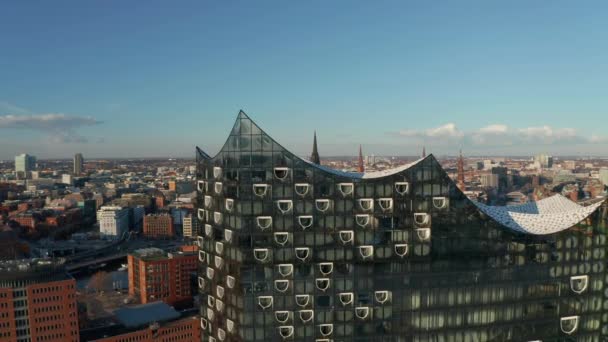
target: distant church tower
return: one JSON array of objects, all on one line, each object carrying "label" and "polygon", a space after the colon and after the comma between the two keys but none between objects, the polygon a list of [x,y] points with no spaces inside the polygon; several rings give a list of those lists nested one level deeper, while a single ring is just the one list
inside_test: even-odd
[{"label": "distant church tower", "polygon": [[464,160],[462,154],[462,150],[460,150],[460,155],[457,164],[457,173],[458,171],[457,180],[457,184],[458,188],[462,191],[464,191],[465,187],[464,163]]},{"label": "distant church tower", "polygon": [[312,153],[310,157],[310,161],[315,164],[319,165],[320,163],[320,159],[318,151],[317,142],[316,132],[315,130],[314,135],[313,146]]},{"label": "distant church tower", "polygon": [[363,172],[365,171],[363,159],[362,150],[361,144],[359,149],[358,166],[358,172],[364,173]]},{"label": "distant church tower", "polygon": [[426,156],[426,150],[424,145],[423,147],[422,154],[422,158],[425,158]]}]

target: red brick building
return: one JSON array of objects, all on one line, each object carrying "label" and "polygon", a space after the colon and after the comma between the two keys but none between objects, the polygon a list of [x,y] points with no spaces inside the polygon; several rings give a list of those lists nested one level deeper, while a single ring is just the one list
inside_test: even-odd
[{"label": "red brick building", "polygon": [[178,307],[187,307],[191,305],[196,289],[192,284],[193,278],[197,271],[197,253],[195,247],[185,246],[180,251],[167,253],[157,248],[148,248],[138,250],[128,256],[129,294],[138,297],[141,303],[147,303],[161,300],[168,304]]},{"label": "red brick building", "polygon": [[11,261],[0,264],[0,314],[0,340],[8,342],[21,341],[58,341],[75,342],[79,341],[79,331],[76,301],[76,285],[75,280],[66,274],[63,268],[52,265],[35,265]]},{"label": "red brick building", "polygon": [[187,342],[200,341],[201,330],[199,320],[196,316],[183,319],[158,325],[153,325],[136,331],[100,339],[93,341],[100,342],[131,342],[135,341],[140,342]]},{"label": "red brick building", "polygon": [[169,214],[149,214],[144,216],[143,225],[143,236],[151,238],[171,238],[175,236],[175,231],[173,223],[173,217]]}]

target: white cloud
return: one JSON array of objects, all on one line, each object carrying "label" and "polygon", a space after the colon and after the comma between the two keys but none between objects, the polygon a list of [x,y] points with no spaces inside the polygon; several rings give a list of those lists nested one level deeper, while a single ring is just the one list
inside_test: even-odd
[{"label": "white cloud", "polygon": [[76,132],[78,128],[86,126],[92,126],[102,123],[91,117],[76,116],[58,113],[51,113],[49,114],[25,115],[8,115],[0,116],[0,129],[14,129],[35,131],[40,132],[50,137],[52,142],[61,143],[83,143],[88,140]]},{"label": "white cloud", "polygon": [[460,131],[454,123],[448,123],[438,127],[422,130],[404,130],[390,134],[408,139],[414,139],[414,143],[447,144],[459,142],[465,145],[492,146],[539,145],[574,143],[591,144],[604,143],[608,143],[608,138],[594,135],[588,137],[581,135],[575,128],[555,128],[549,125],[516,128],[512,128],[507,125],[497,123],[486,126],[470,131]]}]

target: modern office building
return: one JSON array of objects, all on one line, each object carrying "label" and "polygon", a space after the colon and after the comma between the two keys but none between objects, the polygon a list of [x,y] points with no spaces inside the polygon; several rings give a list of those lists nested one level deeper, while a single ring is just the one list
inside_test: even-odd
[{"label": "modern office building", "polygon": [[173,217],[168,213],[164,213],[160,214],[149,214],[143,217],[143,236],[150,238],[171,238],[175,236],[175,231],[173,221]]},{"label": "modern office building", "polygon": [[190,213],[188,213],[183,219],[182,232],[184,237],[195,238],[196,238],[198,231],[198,220],[195,216]]},{"label": "modern office building", "polygon": [[16,173],[20,173],[27,174],[28,172],[35,171],[36,169],[36,158],[37,157],[26,154],[22,154],[15,157],[15,171]]},{"label": "modern office building", "polygon": [[545,154],[539,154],[534,157],[534,161],[538,163],[539,164],[541,168],[551,168],[553,165],[553,157]]},{"label": "modern office building", "polygon": [[76,153],[73,159],[73,172],[74,176],[78,176],[82,174],[83,170],[84,161],[83,156],[81,153]]},{"label": "modern office building", "polygon": [[138,250],[128,256],[128,262],[129,294],[137,297],[141,303],[146,303],[158,301],[163,301],[171,305],[186,306],[191,305],[196,289],[192,286],[192,276],[197,272],[197,246],[182,246],[180,250],[168,253],[158,248],[147,248]]},{"label": "modern office building", "polygon": [[100,228],[100,236],[107,238],[112,238],[114,239],[122,237],[124,233],[129,230],[129,208],[125,208],[117,206],[102,206],[97,212],[97,218]]},{"label": "modern office building", "polygon": [[599,170],[599,178],[602,183],[604,186],[608,186],[608,168],[603,168]]},{"label": "modern office building", "polygon": [[608,339],[608,300],[606,262],[606,232],[608,208],[602,199],[587,206],[581,206],[559,195],[512,207],[493,207],[472,201],[466,197],[431,155],[395,169],[377,172],[347,173],[311,163],[287,151],[241,112],[222,150],[214,158],[197,148],[198,204],[197,215],[201,223],[199,235],[199,284],[203,341],[595,341]]},{"label": "modern office building", "polygon": [[78,317],[76,303],[76,281],[66,273],[62,265],[44,261],[5,261],[0,263],[0,340],[10,342],[68,341],[79,342]]},{"label": "modern office building", "polygon": [[499,184],[499,175],[497,174],[482,174],[480,178],[481,185],[484,187],[498,188]]}]

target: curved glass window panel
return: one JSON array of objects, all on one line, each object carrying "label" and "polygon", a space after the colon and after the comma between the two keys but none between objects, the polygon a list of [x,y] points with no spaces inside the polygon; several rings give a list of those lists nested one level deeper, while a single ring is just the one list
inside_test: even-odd
[{"label": "curved glass window panel", "polygon": [[338,233],[340,241],[345,245],[353,242],[354,238],[354,231],[350,230],[352,231],[339,231],[339,233]]},{"label": "curved glass window panel", "polygon": [[294,186],[295,191],[298,195],[303,197],[307,195],[309,191],[310,185],[307,183],[296,183]]},{"label": "curved glass window panel", "polygon": [[205,224],[205,228],[204,226],[205,231],[205,235],[208,237],[212,237],[213,235],[213,229],[211,225],[209,224]]},{"label": "curved glass window panel", "polygon": [[374,200],[371,198],[363,198],[357,200],[359,206],[361,210],[368,211],[373,210],[374,206]]},{"label": "curved glass window panel", "polygon": [[222,269],[224,264],[224,260],[219,256],[214,256],[214,264],[216,269],[220,270]]},{"label": "curved glass window panel", "polygon": [[280,323],[286,323],[289,321],[290,321],[291,316],[291,312],[289,311],[275,311],[275,320]]},{"label": "curved glass window panel", "polygon": [[206,181],[199,180],[198,182],[197,180],[197,190],[202,193],[207,192],[208,186]]},{"label": "curved glass window panel", "polygon": [[298,216],[298,222],[300,226],[304,229],[310,228],[313,224],[313,216],[309,215],[305,215],[303,216]]},{"label": "curved glass window panel", "polygon": [[289,280],[284,280],[280,279],[282,280],[276,280],[274,281],[274,285],[276,290],[283,293],[289,290]]},{"label": "curved glass window panel", "polygon": [[264,197],[266,194],[268,190],[268,184],[253,184],[253,192],[256,196],[260,197]]},{"label": "curved glass window panel", "polygon": [[199,249],[198,255],[199,261],[202,262],[206,262],[205,256],[205,252],[200,250]]},{"label": "curved glass window panel", "polygon": [[207,307],[207,317],[209,321],[214,321],[215,315],[214,310],[213,312],[213,308],[209,307],[208,309]]},{"label": "curved glass window panel", "polygon": [[204,204],[205,208],[210,209],[212,206],[212,196],[206,195],[204,197]]},{"label": "curved glass window panel", "polygon": [[285,214],[291,211],[293,206],[293,204],[292,200],[278,200],[277,202],[277,206],[281,213]]},{"label": "curved glass window panel", "polygon": [[220,299],[224,297],[225,293],[225,289],[221,286],[217,285],[219,286],[216,286],[216,294]]},{"label": "curved glass window panel", "polygon": [[355,217],[356,223],[361,227],[366,227],[369,225],[370,221],[370,215],[366,214],[357,214]]},{"label": "curved glass window panel", "polygon": [[579,316],[567,316],[569,317],[564,317],[560,319],[560,325],[561,331],[567,334],[571,334],[575,332],[577,330],[579,321]]},{"label": "curved glass window panel", "polygon": [[199,276],[198,279],[198,286],[200,289],[204,289],[206,285],[206,280],[203,278]]},{"label": "curved glass window panel", "polygon": [[285,246],[289,241],[289,233],[287,232],[275,232],[274,235],[274,239],[276,243],[282,246]]},{"label": "curved glass window panel", "polygon": [[224,240],[227,242],[232,242],[233,236],[233,231],[228,229],[225,229],[224,234]]},{"label": "curved glass window panel", "polygon": [[219,179],[222,177],[222,168],[220,167],[214,167],[213,170],[213,174],[214,178]]},{"label": "curved glass window panel", "polygon": [[224,341],[226,337],[226,333],[223,329],[219,328],[218,327],[217,333],[218,338],[220,341]]},{"label": "curved glass window panel", "polygon": [[215,274],[215,270],[213,268],[209,267],[207,267],[206,271],[206,275],[208,279],[212,280]]},{"label": "curved glass window panel", "polygon": [[417,228],[415,231],[420,241],[426,241],[430,239],[431,235],[431,229],[429,228]]},{"label": "curved glass window panel", "polygon": [[279,326],[278,329],[280,335],[283,339],[287,339],[292,337],[294,333],[294,327],[292,326]]},{"label": "curved glass window panel", "polygon": [[319,327],[319,332],[320,332],[322,336],[328,336],[332,335],[333,331],[333,324],[320,324]]},{"label": "curved glass window panel", "polygon": [[339,183],[338,185],[338,189],[340,193],[344,196],[347,196],[352,194],[354,190],[354,184],[352,183]]},{"label": "curved glass window panel", "polygon": [[201,317],[200,321],[200,325],[202,330],[206,330],[208,326],[208,322],[207,319]]},{"label": "curved glass window panel", "polygon": [[274,174],[277,179],[281,180],[285,180],[289,174],[289,168],[285,167],[275,167],[274,170]]},{"label": "curved glass window panel", "polygon": [[301,307],[305,307],[309,305],[310,301],[310,295],[296,295],[295,298],[296,304]]},{"label": "curved glass window panel", "polygon": [[390,301],[391,299],[391,293],[392,292],[384,290],[386,291],[375,291],[374,294],[375,300],[380,304],[384,304]]},{"label": "curved glass window panel", "polygon": [[356,307],[355,310],[355,314],[357,318],[362,319],[367,319],[370,315],[370,311],[369,307]]},{"label": "curved glass window panel", "polygon": [[225,199],[225,208],[228,212],[232,212],[234,208],[234,199],[230,199],[229,198]]},{"label": "curved glass window panel", "polygon": [[216,305],[216,310],[221,313],[224,312],[224,304],[222,300],[216,299],[215,303]]},{"label": "curved glass window panel", "polygon": [[328,199],[316,199],[315,202],[316,209],[321,212],[327,212],[330,207],[330,200]]},{"label": "curved glass window panel", "polygon": [[258,261],[262,263],[265,263],[269,261],[270,259],[269,254],[270,256],[269,249],[265,248],[258,248],[260,249],[255,249],[253,250],[254,258]]},{"label": "curved glass window panel", "polygon": [[235,332],[235,324],[233,320],[227,319],[226,322],[226,327],[228,332],[233,333]]},{"label": "curved glass window panel", "polygon": [[224,249],[224,244],[221,242],[216,242],[215,245],[215,249],[217,254],[222,255],[223,255]]},{"label": "curved glass window panel", "polygon": [[425,226],[429,225],[430,221],[430,215],[427,213],[414,213],[414,220],[417,226]]},{"label": "curved glass window panel", "polygon": [[226,279],[226,284],[228,288],[234,288],[236,284],[236,280],[235,277],[228,275]]},{"label": "curved glass window panel", "polygon": [[374,251],[374,247],[371,245],[368,245],[364,246],[359,246],[358,249],[360,256],[364,259],[372,259],[373,257]]},{"label": "curved glass window panel", "polygon": [[401,257],[404,257],[408,252],[408,245],[406,244],[395,244],[394,246],[394,250],[397,255]]},{"label": "curved glass window panel", "polygon": [[398,194],[403,195],[408,194],[409,192],[409,183],[407,182],[395,182],[395,190]]},{"label": "curved glass window panel", "polygon": [[280,264],[277,266],[279,274],[284,277],[288,277],[292,275],[293,273],[293,268],[294,268],[293,264]]},{"label": "curved glass window panel", "polygon": [[332,273],[333,271],[333,263],[329,262],[319,263],[319,270],[321,274],[326,276]]},{"label": "curved glass window panel", "polygon": [[205,210],[203,209],[198,209],[197,212],[197,216],[200,221],[205,221],[206,216],[205,214]]},{"label": "curved glass window panel", "polygon": [[272,221],[272,216],[258,216],[256,219],[257,226],[262,230],[265,230],[271,227],[272,225],[273,219]]},{"label": "curved glass window panel", "polygon": [[316,278],[315,281],[316,287],[321,291],[326,291],[329,289],[331,282],[330,278]]},{"label": "curved glass window panel", "polygon": [[273,306],[273,297],[271,296],[259,296],[258,299],[258,305],[263,309],[267,309]]},{"label": "curved glass window panel", "polygon": [[448,200],[447,197],[433,197],[432,200],[433,206],[437,209],[443,209],[447,208],[448,204]]},{"label": "curved glass window panel", "polygon": [[215,307],[215,298],[211,296],[208,296],[207,299],[207,305],[212,308]]},{"label": "curved glass window panel", "polygon": [[221,194],[223,189],[223,184],[220,182],[216,182],[214,185],[214,190],[216,194]]},{"label": "curved glass window panel", "polygon": [[220,224],[222,223],[223,217],[222,213],[220,212],[214,212],[214,222],[219,225]]},{"label": "curved glass window panel", "polygon": [[383,211],[389,211],[393,209],[393,202],[392,198],[381,198],[377,200],[380,207]]},{"label": "curved glass window panel", "polygon": [[299,315],[300,319],[303,323],[307,323],[312,321],[314,317],[314,311],[312,310],[301,310],[300,312],[299,310]]},{"label": "curved glass window panel", "polygon": [[578,294],[582,293],[587,289],[589,277],[586,275],[582,275],[578,276],[571,276],[570,279],[570,286],[572,291]]},{"label": "curved glass window panel", "polygon": [[340,301],[342,305],[349,305],[353,303],[354,298],[354,294],[351,292],[347,292],[345,293],[340,293],[338,294],[339,300]]},{"label": "curved glass window panel", "polygon": [[296,258],[297,258],[302,261],[306,261],[310,256],[310,248],[306,247],[297,247],[299,248],[295,248],[295,252]]}]

